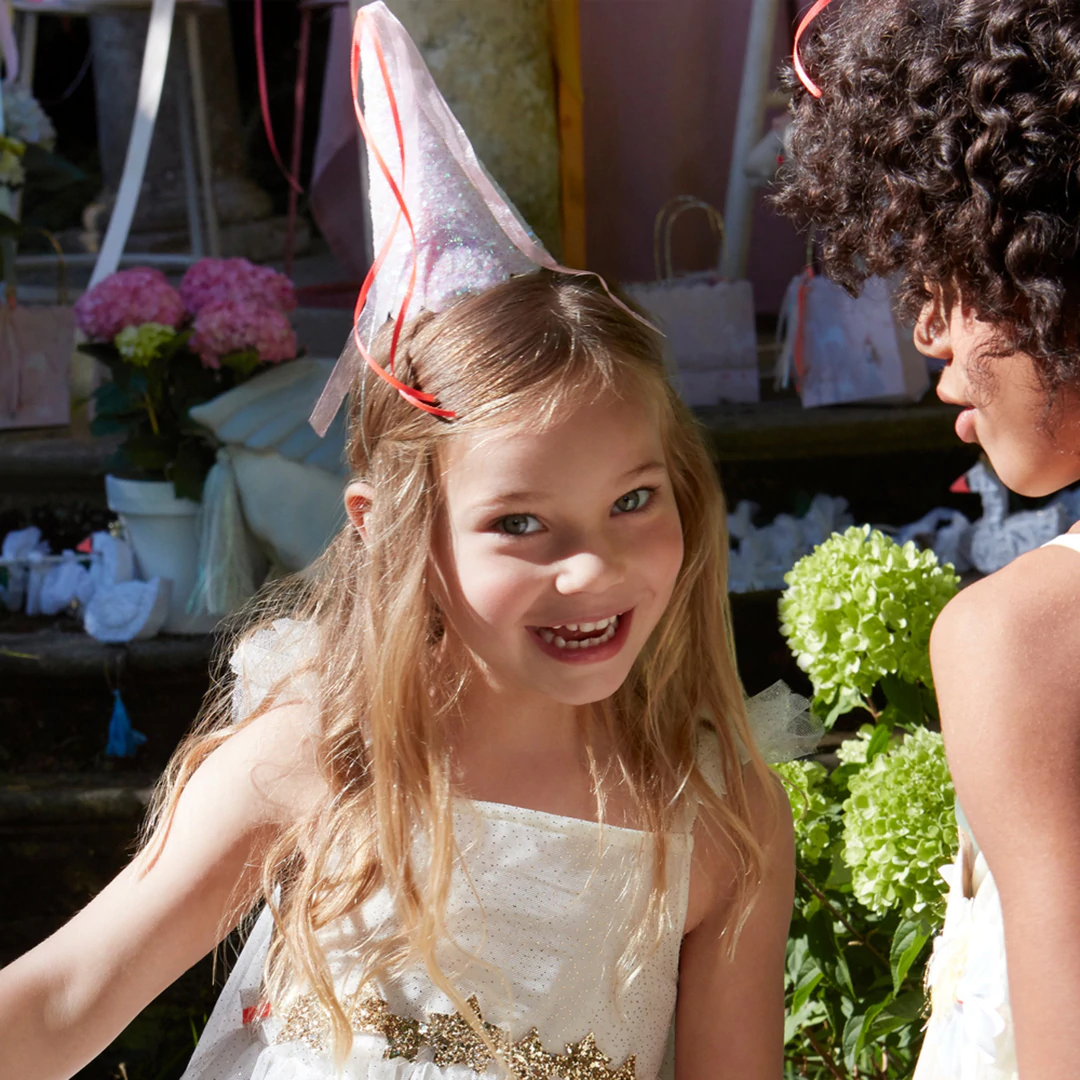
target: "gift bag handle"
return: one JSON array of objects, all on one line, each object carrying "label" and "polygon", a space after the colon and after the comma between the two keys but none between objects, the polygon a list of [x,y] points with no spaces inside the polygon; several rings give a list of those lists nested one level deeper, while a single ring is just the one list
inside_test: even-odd
[{"label": "gift bag handle", "polygon": [[686,210],[699,209],[705,212],[712,234],[717,239],[721,258],[726,247],[726,232],[722,216],[716,208],[706,201],[690,195],[680,195],[671,199],[660,208],[654,223],[654,270],[658,281],[669,280],[674,277],[671,246],[673,225]]}]

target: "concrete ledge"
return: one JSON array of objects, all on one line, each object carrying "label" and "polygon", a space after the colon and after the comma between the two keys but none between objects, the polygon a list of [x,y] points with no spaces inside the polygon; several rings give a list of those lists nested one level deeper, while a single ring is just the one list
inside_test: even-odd
[{"label": "concrete ledge", "polygon": [[112,670],[122,658],[126,675],[141,673],[177,673],[187,671],[205,671],[213,649],[214,639],[212,635],[184,636],[164,635],[150,640],[132,642],[125,645],[106,645],[83,633],[50,628],[28,633],[0,633],[0,677],[16,675],[23,678],[78,677],[101,677],[106,670]]},{"label": "concrete ledge", "polygon": [[0,476],[36,479],[45,477],[84,480],[100,480],[105,476],[107,462],[118,444],[115,438],[96,438],[90,441],[75,439],[66,434],[64,428],[51,432],[35,429],[30,431],[8,432],[0,440]]},{"label": "concrete ledge", "polygon": [[695,410],[706,428],[719,461],[777,461],[828,456],[857,456],[925,450],[953,450],[957,447],[954,425],[957,409],[928,396],[921,404],[893,406],[851,405],[806,409],[794,398],[761,402],[757,405],[725,405]]},{"label": "concrete ledge", "polygon": [[114,822],[136,822],[144,815],[150,799],[154,777],[133,774],[129,777],[110,775],[100,777],[82,776],[75,778],[62,776],[34,777],[11,776],[0,779],[0,826],[22,825],[91,824]]}]

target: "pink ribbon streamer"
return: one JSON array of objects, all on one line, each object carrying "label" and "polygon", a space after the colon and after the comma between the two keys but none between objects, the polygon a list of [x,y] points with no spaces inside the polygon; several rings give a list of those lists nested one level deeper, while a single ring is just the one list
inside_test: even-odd
[{"label": "pink ribbon streamer", "polygon": [[832,0],[817,0],[803,17],[796,31],[793,46],[793,66],[799,79],[810,94],[816,98],[822,98],[822,91],[806,72],[799,54],[799,43],[805,31],[812,22]]}]

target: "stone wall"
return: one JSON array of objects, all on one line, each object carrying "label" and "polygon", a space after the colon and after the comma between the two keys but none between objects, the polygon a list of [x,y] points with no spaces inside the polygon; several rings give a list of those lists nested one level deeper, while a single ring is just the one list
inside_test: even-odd
[{"label": "stone wall", "polygon": [[548,0],[471,0],[467,3],[449,3],[444,0],[393,0],[392,10],[414,38],[447,102],[469,136],[478,155],[547,247],[557,254],[559,245],[559,192],[557,116],[548,19]]}]

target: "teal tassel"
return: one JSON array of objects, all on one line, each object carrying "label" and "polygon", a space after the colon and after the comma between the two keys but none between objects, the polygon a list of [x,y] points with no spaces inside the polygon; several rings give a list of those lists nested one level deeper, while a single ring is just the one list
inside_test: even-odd
[{"label": "teal tassel", "polygon": [[147,741],[147,737],[132,728],[126,708],[121,698],[119,690],[114,690],[114,706],[109,725],[107,745],[105,751],[107,757],[125,758],[134,756],[138,747]]}]

